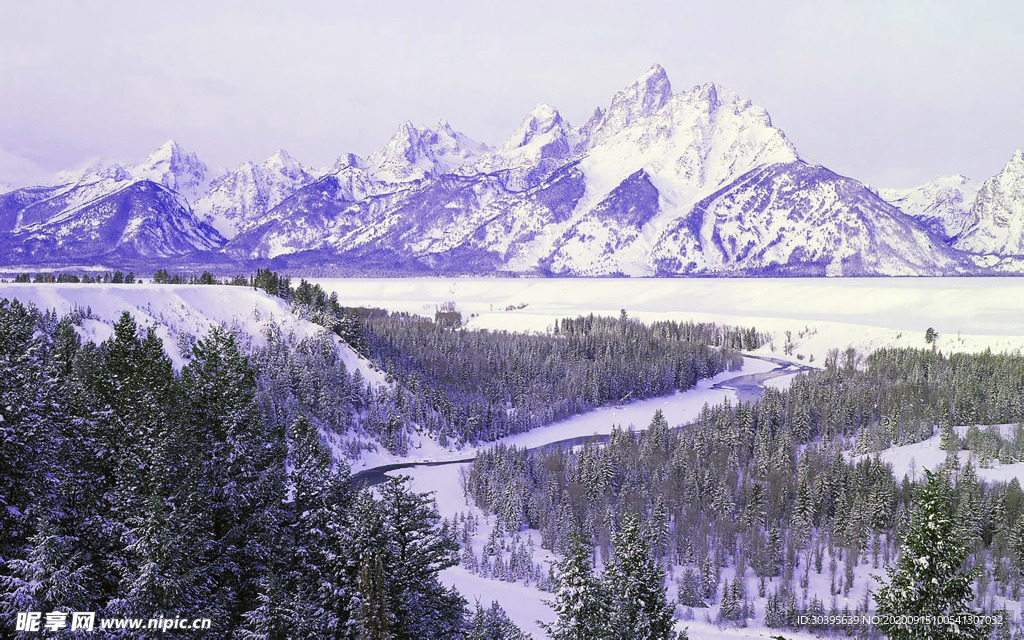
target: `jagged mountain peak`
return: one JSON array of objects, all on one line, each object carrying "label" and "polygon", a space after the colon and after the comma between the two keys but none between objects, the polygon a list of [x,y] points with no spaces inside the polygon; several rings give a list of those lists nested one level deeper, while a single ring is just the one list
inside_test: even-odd
[{"label": "jagged mountain peak", "polygon": [[265,170],[285,174],[308,173],[307,169],[284,149],[279,149],[263,162],[262,166]]},{"label": "jagged mountain peak", "polygon": [[999,173],[984,182],[979,190],[971,210],[972,224],[954,243],[955,248],[979,254],[1024,255],[1024,153],[1017,149]]},{"label": "jagged mountain peak", "polygon": [[176,140],[170,139],[165,142],[161,145],[148,156],[148,161],[152,163],[164,161],[172,162],[179,161],[189,156],[193,156],[196,154],[188,154]]},{"label": "jagged mountain peak", "polygon": [[357,155],[352,153],[346,153],[338,157],[338,158],[327,172],[328,173],[336,173],[348,168],[352,168],[365,169],[366,163],[364,159]]},{"label": "jagged mountain peak", "polygon": [[[149,172],[181,174],[186,173],[206,176],[210,170],[207,164],[201,160],[195,152],[188,150],[174,140],[168,140],[148,155],[145,161],[135,167],[135,173]],[[153,181],[162,183],[167,187],[175,188],[175,184],[168,184],[161,180],[157,179]],[[147,178],[152,179],[152,175],[146,175]]]},{"label": "jagged mountain peak", "polygon": [[285,149],[280,149],[261,163],[246,161],[237,168],[214,181],[209,191],[195,203],[195,211],[222,235],[227,238],[235,236],[240,230],[260,223],[266,213],[297,190],[313,181],[317,176],[296,160]]},{"label": "jagged mountain peak", "polygon": [[741,174],[759,165],[788,162],[799,159],[796,149],[781,130],[774,127],[766,112],[722,85],[709,83],[669,97],[655,110],[628,120],[609,109],[595,130],[580,130],[587,149],[581,165],[593,185],[601,187],[588,190],[595,197],[586,199],[584,206],[588,206],[630,174],[641,168],[645,169],[662,195],[677,206],[684,207]]},{"label": "jagged mountain peak", "polygon": [[204,195],[209,188],[213,175],[208,166],[195,153],[186,150],[174,140],[168,140],[148,156],[146,161],[130,169],[132,176],[138,179],[146,179],[163,185],[179,193],[192,203]]},{"label": "jagged mountain peak", "polygon": [[763,107],[740,95],[731,88],[723,84],[714,82],[710,82],[694,86],[689,90],[676,94],[672,100],[672,105],[684,105],[688,108],[695,108],[705,113],[710,117],[715,117],[719,112],[727,111],[743,115],[756,120],[766,127],[774,127],[770,115]]},{"label": "jagged mountain peak", "polygon": [[453,137],[460,135],[452,126],[448,120],[442,117],[438,119],[436,123],[430,128],[437,132]]},{"label": "jagged mountain peak", "polygon": [[604,114],[602,126],[619,128],[628,125],[638,118],[649,115],[663,107],[672,95],[672,87],[666,72],[659,64],[654,64],[635,81],[615,94],[608,109]]},{"label": "jagged mountain peak", "polygon": [[919,186],[907,189],[878,189],[879,196],[908,215],[917,219],[942,239],[950,241],[963,233],[972,222],[972,217],[970,211],[980,186],[965,176],[957,174],[950,176],[939,176]]},{"label": "jagged mountain peak", "polygon": [[402,122],[383,148],[370,155],[368,163],[378,179],[390,182],[401,182],[449,173],[473,160],[486,150],[486,146],[453,129],[444,121],[439,122],[436,128],[419,128],[407,120]]},{"label": "jagged mountain peak", "polygon": [[513,134],[503,144],[504,149],[514,149],[527,146],[539,138],[548,134],[553,134],[553,137],[564,138],[568,133],[568,127],[558,111],[549,105],[542,103],[533,108]]},{"label": "jagged mountain peak", "polygon": [[265,174],[271,174],[290,175],[298,173],[306,173],[310,171],[284,149],[279,149],[261,162],[249,159],[243,162],[233,171],[226,173],[215,180],[211,187],[215,189],[234,174],[243,173],[251,174],[258,172]]},{"label": "jagged mountain peak", "polygon": [[273,162],[281,164],[292,164],[297,162],[284,148],[280,148],[268,158],[268,162]]},{"label": "jagged mountain peak", "polygon": [[742,99],[737,93],[730,88],[719,83],[709,82],[694,87],[688,93],[691,100],[701,102],[707,104],[709,110],[715,110],[725,104],[739,103],[743,103],[743,106],[749,106],[751,101]]},{"label": "jagged mountain peak", "polygon": [[129,169],[106,156],[102,156],[91,160],[79,168],[59,172],[47,184],[54,185],[64,185],[77,183],[85,181],[95,181],[104,179],[125,180],[131,177]]}]

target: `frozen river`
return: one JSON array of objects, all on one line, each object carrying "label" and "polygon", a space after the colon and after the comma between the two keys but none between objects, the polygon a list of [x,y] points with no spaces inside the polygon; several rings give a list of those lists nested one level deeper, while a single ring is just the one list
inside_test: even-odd
[{"label": "frozen river", "polygon": [[[656,410],[661,409],[673,427],[677,427],[696,416],[696,411],[717,394],[720,400],[730,399],[747,402],[758,399],[764,392],[766,383],[777,378],[790,377],[807,367],[775,359],[755,356],[744,358],[744,366],[740,371],[726,372],[710,380],[701,381],[695,388],[668,396],[652,398],[620,406],[604,406],[550,425],[505,438],[498,442],[528,447],[532,451],[566,448],[593,442],[608,442],[610,425],[645,427]],[[353,482],[367,487],[378,484],[395,472],[417,468],[468,463],[474,459],[476,453],[472,450],[464,455],[458,455],[446,460],[397,462],[364,469],[353,475]],[[580,433],[580,427],[593,426],[593,433]],[[483,447],[492,446],[486,442]]]}]

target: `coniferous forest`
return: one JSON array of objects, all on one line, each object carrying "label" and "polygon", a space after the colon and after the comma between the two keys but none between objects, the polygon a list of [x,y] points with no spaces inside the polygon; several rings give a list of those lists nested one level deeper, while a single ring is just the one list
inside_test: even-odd
[{"label": "coniferous forest", "polygon": [[414,397],[410,420],[439,435],[442,444],[487,441],[542,426],[608,403],[620,403],[667,394],[694,386],[698,380],[741,366],[741,358],[735,349],[759,347],[765,337],[760,333],[711,324],[664,322],[648,325],[623,315],[616,319],[591,316],[560,320],[547,334],[533,334],[452,328],[440,322],[406,314],[370,314],[364,322],[370,357]]},{"label": "coniferous forest", "polygon": [[71,318],[58,318],[7,300],[0,301],[0,391],[4,400],[0,423],[4,455],[0,456],[0,614],[9,630],[18,611],[93,610],[101,617],[171,615],[211,618],[218,637],[263,638],[396,638],[461,637],[472,629],[465,599],[437,581],[437,570],[456,563],[456,548],[427,495],[412,494],[398,478],[372,492],[353,489],[346,467],[333,461],[311,421],[301,414],[287,422],[267,420],[260,406],[257,372],[232,333],[216,328],[195,344],[187,367],[175,373],[154,331],[141,331],[126,313],[110,339],[98,345],[80,341]]},{"label": "coniferous forest", "polygon": [[[949,580],[962,569],[967,585],[958,602],[962,609],[1000,613],[1008,623],[959,637],[1022,637],[1005,606],[1021,599],[1024,582],[1024,493],[1016,477],[1008,482],[982,481],[974,463],[961,464],[957,452],[969,448],[981,464],[1017,462],[1024,440],[973,427],[962,437],[949,426],[979,419],[995,423],[1020,421],[1024,380],[1024,357],[987,354],[945,356],[931,351],[889,349],[861,359],[854,352],[830,354],[824,368],[796,378],[787,392],[768,388],[760,401],[705,408],[694,424],[674,430],[658,411],[644,431],[614,430],[607,444],[567,449],[530,451],[500,445],[479,455],[465,479],[466,493],[507,532],[538,529],[542,547],[578,556],[580,536],[587,542],[586,564],[612,562],[617,538],[627,518],[638,517],[655,559],[672,574],[675,596],[684,617],[714,610],[720,624],[744,624],[755,617],[771,628],[801,628],[800,615],[847,616],[883,610],[884,598],[903,604],[896,613],[915,612],[891,592],[868,593],[864,573],[882,574],[905,554],[916,510],[928,503],[934,516],[944,518],[943,535],[916,542],[933,556],[936,543],[963,549],[941,580]],[[931,437],[939,432],[948,458],[932,478],[924,470],[912,477],[895,477],[891,467],[870,452]],[[861,626],[840,623],[812,629],[843,635],[872,635]],[[906,636],[889,629],[890,637],[923,637],[913,630]],[[837,605],[840,597],[855,604]]]}]

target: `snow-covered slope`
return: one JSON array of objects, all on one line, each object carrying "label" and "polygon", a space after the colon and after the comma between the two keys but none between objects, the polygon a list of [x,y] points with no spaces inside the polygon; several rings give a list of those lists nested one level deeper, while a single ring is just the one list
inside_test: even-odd
[{"label": "snow-covered slope", "polygon": [[959,236],[972,223],[971,210],[980,186],[963,175],[938,177],[920,186],[907,189],[879,189],[879,196],[908,215],[917,219],[938,236],[949,242]]},{"label": "snow-covered slope", "polygon": [[63,314],[76,310],[88,311],[92,318],[84,320],[78,330],[83,338],[98,342],[113,335],[113,325],[126,310],[130,313],[142,327],[153,326],[163,342],[165,350],[179,368],[187,361],[180,348],[187,333],[195,338],[205,335],[213,325],[223,325],[235,330],[253,345],[263,344],[265,326],[276,323],[284,335],[292,333],[300,339],[324,333],[330,335],[349,371],[359,370],[367,382],[378,385],[385,383],[383,374],[331,332],[292,313],[284,301],[248,287],[221,286],[136,284],[28,284],[0,283],[0,299],[15,299]]},{"label": "snow-covered slope", "polygon": [[1024,152],[1018,150],[997,175],[985,181],[978,192],[971,211],[972,223],[955,242],[954,247],[973,253],[1024,256]]}]

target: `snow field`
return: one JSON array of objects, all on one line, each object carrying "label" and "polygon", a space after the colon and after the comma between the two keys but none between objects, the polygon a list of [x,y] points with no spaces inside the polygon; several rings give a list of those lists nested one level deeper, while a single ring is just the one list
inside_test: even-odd
[{"label": "snow field", "polygon": [[[1016,351],[1024,349],[1024,278],[827,278],[759,279],[755,278],[593,279],[493,278],[398,278],[394,279],[313,279],[327,291],[336,291],[341,299],[352,306],[371,306],[432,316],[440,303],[455,302],[468,328],[517,331],[544,331],[560,318],[589,314],[617,316],[623,308],[630,316],[649,321],[668,320],[723,323],[738,326],[753,326],[772,334],[772,341],[758,353],[819,366],[830,350],[851,347],[866,353],[885,346],[927,348],[923,335],[928,326],[940,333],[936,348],[945,352]],[[789,330],[793,347],[790,354],[784,353]]]},{"label": "snow field", "polygon": [[[892,466],[894,477],[899,480],[906,476],[913,480],[922,478],[924,469],[935,470],[947,459],[947,453],[941,448],[940,435],[937,431],[931,438],[917,443],[889,448],[877,454],[882,460]],[[1024,462],[1008,464],[1000,464],[998,460],[992,461],[988,467],[981,467],[975,453],[967,450],[961,450],[956,453],[961,468],[969,462],[974,465],[978,479],[989,482],[1008,482],[1015,477],[1024,485]],[[1016,424],[1000,425],[1005,438],[1016,428]],[[960,437],[965,437],[969,427],[964,426],[952,427]],[[868,458],[876,454],[868,454],[848,457],[853,460]]]}]

